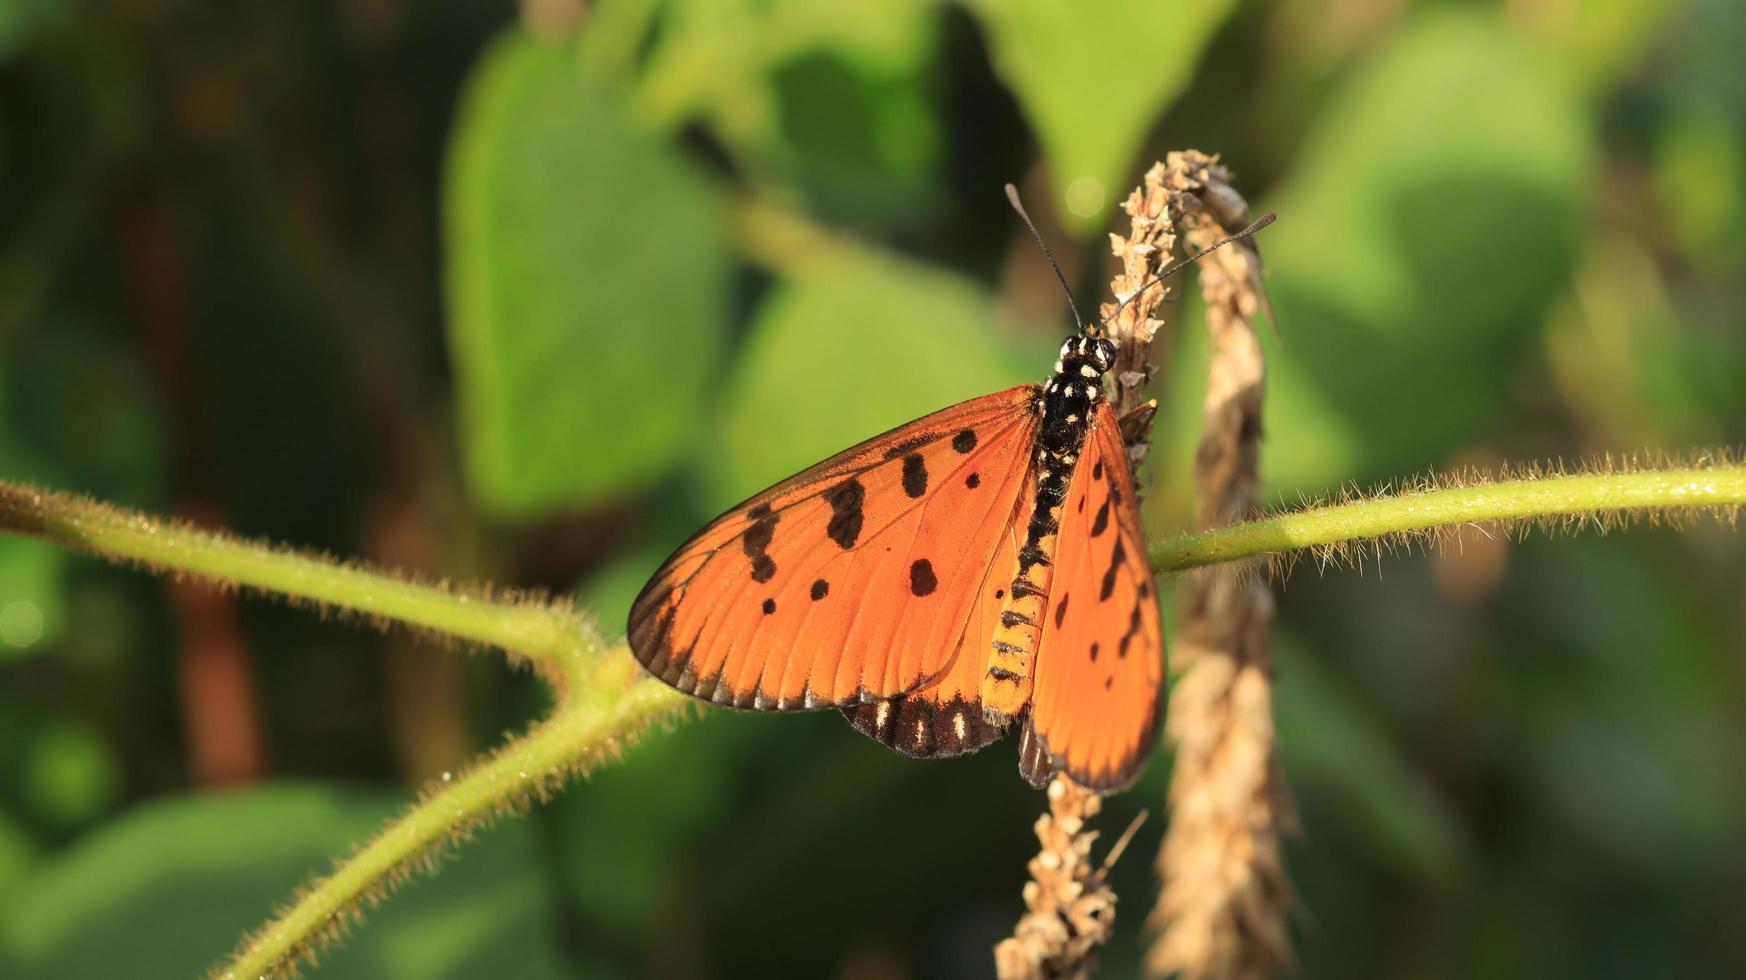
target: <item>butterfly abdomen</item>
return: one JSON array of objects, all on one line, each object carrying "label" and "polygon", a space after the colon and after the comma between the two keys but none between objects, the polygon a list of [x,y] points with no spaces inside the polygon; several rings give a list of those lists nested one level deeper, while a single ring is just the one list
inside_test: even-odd
[{"label": "butterfly abdomen", "polygon": [[1113,361],[1114,348],[1107,340],[1078,337],[1064,343],[1053,377],[1042,387],[1032,405],[1040,416],[1035,447],[1036,502],[991,645],[990,662],[979,693],[987,719],[1000,724],[1016,716],[1030,700],[1033,669],[1048,604],[1061,510],[1082,452],[1094,407],[1103,396],[1102,377]]}]

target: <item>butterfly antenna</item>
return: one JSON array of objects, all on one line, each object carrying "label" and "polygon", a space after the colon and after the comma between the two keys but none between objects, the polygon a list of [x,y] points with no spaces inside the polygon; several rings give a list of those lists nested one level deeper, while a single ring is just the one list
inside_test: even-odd
[{"label": "butterfly antenna", "polygon": [[1193,264],[1210,253],[1232,242],[1249,237],[1273,222],[1277,216],[1274,212],[1268,212],[1242,230],[1218,241],[1194,254],[1171,265],[1163,272],[1149,280],[1125,300],[1107,317],[1099,323],[1106,324],[1117,315],[1128,305],[1152,287],[1163,281],[1182,269]]},{"label": "butterfly antenna", "polygon": [[1086,327],[1078,312],[1077,305],[1067,281],[1043,238],[1038,231],[1022,205],[1016,187],[1008,182],[1005,186],[1005,192],[1012,207],[1027,226],[1046,257],[1067,297],[1068,303],[1080,332],[1085,333]]},{"label": "butterfly antenna", "polygon": [[1096,875],[1100,880],[1105,878],[1129,845],[1137,832],[1146,821],[1148,814],[1147,810],[1142,809],[1136,815],[1122,835],[1110,849]]}]

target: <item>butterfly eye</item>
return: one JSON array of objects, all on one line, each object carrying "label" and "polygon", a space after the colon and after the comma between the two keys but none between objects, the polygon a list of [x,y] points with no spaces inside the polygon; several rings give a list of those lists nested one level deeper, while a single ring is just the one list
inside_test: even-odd
[{"label": "butterfly eye", "polygon": [[1113,365],[1115,361],[1116,347],[1112,341],[1106,338],[1099,338],[1093,342],[1093,347],[1091,354],[1102,371],[1108,371]]}]

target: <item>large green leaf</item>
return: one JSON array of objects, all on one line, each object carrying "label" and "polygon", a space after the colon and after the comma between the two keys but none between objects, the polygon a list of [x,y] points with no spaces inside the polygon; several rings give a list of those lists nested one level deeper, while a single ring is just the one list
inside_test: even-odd
[{"label": "large green leaf", "polygon": [[[1411,471],[1437,462],[1495,411],[1509,386],[1511,357],[1532,339],[1570,271],[1578,208],[1590,167],[1590,138],[1579,102],[1555,65],[1513,33],[1500,14],[1442,12],[1420,17],[1356,74],[1313,129],[1288,185],[1269,202],[1281,218],[1263,237],[1272,297],[1287,344],[1270,366],[1272,391],[1293,396],[1269,401],[1267,474],[1287,487],[1314,488],[1345,479]],[[1336,431],[1306,434],[1290,403],[1317,404],[1319,417]],[[1323,447],[1350,447],[1358,456],[1292,452],[1299,439]]]},{"label": "large green leaf", "polygon": [[999,318],[991,298],[963,280],[904,261],[856,257],[780,284],[758,313],[728,389],[710,479],[713,504],[725,504],[881,431],[960,401],[1046,375],[1053,338],[1036,332],[1030,359],[1014,357],[995,326]]},{"label": "large green leaf", "polygon": [[1124,196],[1133,157],[1152,122],[1189,81],[1207,42],[1235,4],[1230,0],[1086,0],[1075,4],[1050,0],[971,0],[969,5],[987,33],[994,64],[1024,110],[1042,145],[1057,193],[1069,201],[1061,215],[1083,233],[1103,226],[1112,207]]},{"label": "large green leaf", "polygon": [[706,185],[671,149],[629,126],[612,96],[578,72],[572,50],[512,34],[493,46],[470,83],[451,151],[446,198],[451,347],[459,392],[462,445],[470,488],[480,504],[498,515],[523,516],[601,501],[652,479],[688,449],[725,330],[728,263],[718,208]]},{"label": "large green leaf", "polygon": [[[396,807],[394,796],[285,785],[234,794],[183,798],[137,808],[46,864],[20,887],[27,899],[7,906],[0,937],[13,976],[56,978],[189,977],[218,961],[248,929],[264,920],[299,884],[374,830]],[[320,977],[425,978],[482,976],[551,977],[562,975],[548,887],[527,825],[512,823],[487,832],[451,861],[433,881],[414,881],[403,896],[370,911],[368,925],[324,957]]]}]

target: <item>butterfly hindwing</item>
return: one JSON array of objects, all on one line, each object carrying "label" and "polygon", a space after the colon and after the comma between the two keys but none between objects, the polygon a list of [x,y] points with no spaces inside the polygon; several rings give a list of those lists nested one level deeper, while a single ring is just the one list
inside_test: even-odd
[{"label": "butterfly hindwing", "polygon": [[1021,742],[1021,768],[1032,782],[1043,782],[1057,768],[1085,786],[1105,792],[1129,786],[1152,751],[1161,718],[1164,662],[1160,615],[1139,516],[1137,500],[1119,428],[1107,403],[1098,403],[1063,506],[1051,588],[1038,649],[1033,699]]},{"label": "butterfly hindwing", "polygon": [[845,708],[844,713],[857,730],[905,756],[917,758],[947,757],[974,752],[999,739],[1007,729],[986,720],[979,692],[989,659],[989,640],[994,634],[1022,541],[1024,528],[1036,503],[1029,478],[1015,503],[1014,511],[985,571],[974,606],[944,672],[919,689],[892,699]]},{"label": "butterfly hindwing", "polygon": [[1017,502],[1030,492],[1029,463],[1036,422],[1031,406],[1036,386],[1024,385],[961,403],[853,447],[751,498],[707,526],[666,561],[634,603],[627,632],[632,649],[650,671],[685,694],[741,708],[796,710],[871,703],[911,692],[944,673],[965,634],[965,626],[984,604],[979,589],[1008,533]]}]

